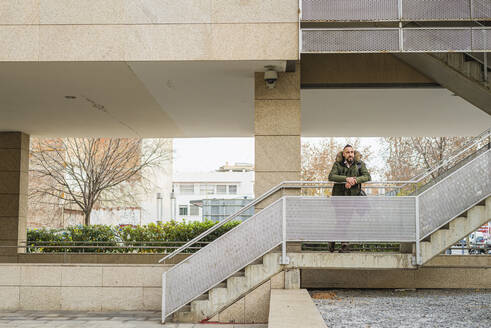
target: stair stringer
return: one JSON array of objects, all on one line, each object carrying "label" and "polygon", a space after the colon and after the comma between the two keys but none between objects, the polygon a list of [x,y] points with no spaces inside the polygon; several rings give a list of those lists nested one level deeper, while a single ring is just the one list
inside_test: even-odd
[{"label": "stair stringer", "polygon": [[463,58],[463,54],[456,55],[452,54],[445,57],[427,53],[405,53],[403,54],[393,54],[398,58],[433,80],[487,113],[491,115],[491,91],[488,85],[481,81],[477,81],[480,77],[475,66],[479,63],[467,63],[459,58]]}]

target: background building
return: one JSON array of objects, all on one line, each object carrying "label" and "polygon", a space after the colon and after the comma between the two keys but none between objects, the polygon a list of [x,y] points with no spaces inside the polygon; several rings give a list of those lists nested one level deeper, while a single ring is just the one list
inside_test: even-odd
[{"label": "background building", "polygon": [[[254,199],[254,173],[252,164],[236,163],[234,166],[227,163],[214,172],[179,173],[174,176],[173,187],[173,219],[201,220],[212,214],[211,206],[213,206],[213,213],[217,215],[221,213],[222,216],[230,211],[234,212],[244,205],[244,199]],[[207,201],[203,202],[203,200],[216,200],[213,202]],[[223,209],[226,206],[230,206],[228,210]],[[216,206],[222,206],[221,210]],[[225,200],[236,200],[231,202]],[[222,201],[217,204],[217,200]],[[202,206],[205,205],[204,212]]]}]

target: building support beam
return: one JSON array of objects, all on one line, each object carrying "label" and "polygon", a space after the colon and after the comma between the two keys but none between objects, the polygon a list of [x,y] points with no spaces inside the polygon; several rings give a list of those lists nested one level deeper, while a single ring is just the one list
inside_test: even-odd
[{"label": "building support beam", "polygon": [[27,206],[28,182],[29,152],[29,135],[19,132],[0,132],[0,247],[0,262],[16,262],[18,252],[24,252],[23,248],[16,248],[20,245],[24,245],[27,237],[26,228]]},{"label": "building support beam", "polygon": [[[254,191],[257,198],[271,188],[285,180],[299,180],[301,165],[301,114],[300,91],[300,66],[297,62],[295,72],[278,72],[278,79],[274,88],[270,89],[266,87],[263,72],[256,72],[255,77],[255,183]],[[257,209],[264,208],[273,201],[284,194],[294,195],[298,194],[298,190],[291,190],[270,198],[258,204]]]}]

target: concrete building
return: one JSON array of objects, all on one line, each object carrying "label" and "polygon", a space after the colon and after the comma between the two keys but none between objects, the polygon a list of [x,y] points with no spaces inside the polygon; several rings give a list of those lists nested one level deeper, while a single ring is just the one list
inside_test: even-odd
[{"label": "concrete building", "polygon": [[[301,187],[280,185],[284,181],[300,180],[300,136],[476,136],[491,125],[491,94],[489,86],[489,68],[491,5],[489,0],[422,1],[406,0],[300,0],[139,0],[117,1],[95,0],[0,0],[0,243],[0,261],[17,262],[25,258],[16,248],[26,237],[28,151],[29,136],[224,137],[255,137],[254,205],[256,213],[251,219],[180,263],[155,274],[153,270],[97,266],[83,269],[25,266],[14,264],[2,265],[2,309],[39,309],[98,310],[162,308],[162,320],[241,322],[263,322],[268,320],[270,289],[315,286],[339,286],[413,288],[491,287],[488,258],[474,262],[437,256],[452,243],[491,220],[491,179],[476,179],[490,175],[490,151],[483,150],[423,194],[409,197],[363,197],[355,211],[337,213],[359,228],[356,241],[372,240],[403,243],[399,254],[350,254],[302,253],[299,241],[346,241],[346,230],[339,228],[335,211],[343,208],[343,199],[298,197]],[[130,272],[144,272],[145,282]],[[274,193],[263,195],[274,186],[279,186]],[[383,229],[398,226],[397,233]],[[347,270],[326,276],[330,270]],[[327,220],[333,229],[319,223]]]},{"label": "concrete building", "polygon": [[185,173],[175,174],[173,180],[173,212],[172,219],[184,219],[194,221],[200,221],[208,217],[210,213],[203,214],[203,200],[214,200],[254,199],[254,173],[252,170],[252,165],[227,165],[220,167],[217,171],[211,172],[207,172]]}]

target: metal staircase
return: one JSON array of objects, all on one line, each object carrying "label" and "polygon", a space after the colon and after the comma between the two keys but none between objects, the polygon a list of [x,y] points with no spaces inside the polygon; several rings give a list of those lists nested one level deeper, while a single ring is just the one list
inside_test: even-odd
[{"label": "metal staircase", "polygon": [[[182,322],[196,322],[210,318],[285,268],[289,261],[286,246],[287,242],[307,241],[312,242],[337,241],[366,242],[396,242],[415,243],[413,267],[417,268],[464,236],[491,219],[491,149],[471,148],[491,137],[489,129],[464,148],[477,155],[465,157],[452,166],[452,171],[412,196],[344,197],[316,197],[286,196],[281,198],[164,273],[163,280],[162,320],[172,319]],[[285,188],[310,188],[325,185],[325,182],[285,182],[273,188],[237,213],[228,218],[161,260],[166,260],[187,248],[252,206]],[[391,185],[398,183],[419,185],[432,173],[432,169],[416,180],[387,183]],[[281,255],[269,252],[281,245]],[[451,157],[460,158],[462,151]],[[442,167],[442,162],[434,168]]]}]

